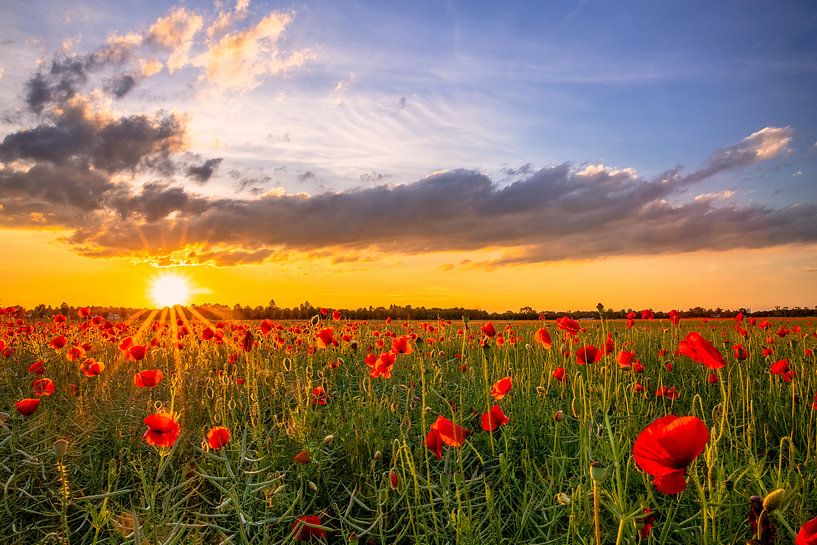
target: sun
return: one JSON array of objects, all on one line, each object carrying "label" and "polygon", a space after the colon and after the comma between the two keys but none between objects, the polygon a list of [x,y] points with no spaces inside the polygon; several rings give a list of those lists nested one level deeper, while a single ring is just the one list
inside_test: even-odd
[{"label": "sun", "polygon": [[190,285],[188,279],[181,275],[170,273],[166,273],[157,276],[151,281],[150,296],[156,306],[160,308],[169,307],[188,304],[191,292]]}]

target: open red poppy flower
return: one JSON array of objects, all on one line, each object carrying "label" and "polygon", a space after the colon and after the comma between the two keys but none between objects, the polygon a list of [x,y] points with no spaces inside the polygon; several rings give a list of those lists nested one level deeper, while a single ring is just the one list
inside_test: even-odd
[{"label": "open red poppy flower", "polygon": [[795,545],[817,545],[817,516],[802,525],[797,535]]},{"label": "open red poppy flower", "polygon": [[211,429],[207,434],[207,440],[211,449],[217,450],[227,445],[232,434],[228,428],[219,426]]},{"label": "open red poppy flower", "polygon": [[172,447],[178,438],[180,433],[180,426],[172,417],[166,414],[156,413],[145,418],[143,422],[148,426],[148,430],[144,434],[143,438],[150,446],[165,447]]},{"label": "open red poppy flower", "polygon": [[685,475],[689,464],[702,453],[709,439],[709,432],[704,422],[697,417],[668,415],[654,421],[641,432],[635,442],[633,453],[637,465],[644,471],[654,477],[655,489],[667,494],[678,494],[686,488]]},{"label": "open red poppy flower", "polygon": [[710,369],[718,369],[725,366],[725,360],[718,350],[711,343],[696,332],[690,332],[684,340],[680,341],[676,353],[678,355],[684,355],[699,363],[701,363]]},{"label": "open red poppy flower", "polygon": [[498,427],[508,423],[509,419],[502,410],[500,406],[496,404],[487,412],[482,414],[481,421],[481,426],[485,431],[494,432]]},{"label": "open red poppy flower", "polygon": [[512,387],[512,377],[506,377],[501,379],[494,384],[491,389],[491,396],[497,401],[501,400],[505,397]]}]

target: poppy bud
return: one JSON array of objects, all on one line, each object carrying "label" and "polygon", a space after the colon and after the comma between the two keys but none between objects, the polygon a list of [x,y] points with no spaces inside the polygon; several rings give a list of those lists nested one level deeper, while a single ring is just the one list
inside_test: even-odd
[{"label": "poppy bud", "polygon": [[558,422],[561,422],[565,420],[565,415],[564,411],[560,409],[555,412],[554,416],[554,420]]},{"label": "poppy bud", "polygon": [[782,504],[786,493],[785,489],[780,488],[775,490],[771,492],[764,498],[763,503],[763,508],[768,512],[772,512],[779,508]]},{"label": "poppy bud", "polygon": [[333,442],[334,438],[334,435],[330,434],[325,437],[323,442],[325,443],[323,444],[329,445]]},{"label": "poppy bud", "polygon": [[380,450],[377,450],[374,454],[373,459],[375,460],[379,460],[382,458],[382,454]]},{"label": "poppy bud", "polygon": [[310,489],[313,492],[317,492],[318,490],[318,489],[317,485],[313,482],[312,481],[308,481],[308,485]]},{"label": "poppy bud", "polygon": [[393,470],[392,470],[389,475],[390,482],[391,488],[395,490],[398,488],[398,484],[399,482],[397,473]]},{"label": "poppy bud", "polygon": [[571,501],[570,497],[565,493],[561,492],[555,495],[555,500],[557,504],[562,506],[566,506],[570,505]]},{"label": "poppy bud", "polygon": [[287,485],[285,484],[281,484],[273,491],[273,495],[276,495],[282,492],[286,489]]}]

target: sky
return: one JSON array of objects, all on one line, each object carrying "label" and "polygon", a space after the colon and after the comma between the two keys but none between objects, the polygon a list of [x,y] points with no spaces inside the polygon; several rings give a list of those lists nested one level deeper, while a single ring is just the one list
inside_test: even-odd
[{"label": "sky", "polygon": [[811,2],[657,2],[643,1],[459,2],[281,2],[39,1],[9,0],[0,7],[0,304],[150,305],[150,283],[160,274],[187,277],[196,303],[299,305],[303,301],[340,308],[397,304],[480,307],[490,310],[593,308],[599,301],[612,308],[769,307],[817,305],[817,7]]}]

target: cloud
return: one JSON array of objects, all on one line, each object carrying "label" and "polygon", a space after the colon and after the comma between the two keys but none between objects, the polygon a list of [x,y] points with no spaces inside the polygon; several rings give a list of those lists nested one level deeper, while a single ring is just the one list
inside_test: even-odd
[{"label": "cloud", "polygon": [[222,11],[214,22],[207,28],[207,35],[208,39],[212,39],[226,30],[236,22],[242,20],[247,16],[249,5],[249,0],[237,0],[233,11]]},{"label": "cloud", "polygon": [[207,183],[211,177],[222,162],[223,158],[214,158],[205,161],[203,164],[197,166],[195,165],[187,167],[186,176],[201,184]]},{"label": "cloud", "polygon": [[88,99],[80,96],[74,96],[48,112],[47,122],[30,129],[8,134],[0,144],[0,160],[7,162],[19,160],[56,163],[75,161],[87,163],[94,168],[114,172],[145,167],[160,167],[169,160],[171,154],[182,150],[185,146],[186,126],[183,118],[173,114],[159,114],[152,116],[141,114],[116,118],[95,110]]},{"label": "cloud", "polygon": [[766,127],[746,137],[736,144],[721,149],[712,154],[704,167],[686,176],[687,181],[691,183],[705,179],[724,171],[733,169],[772,159],[791,152],[790,144],[793,138],[794,132],[790,126],[784,127]]},{"label": "cloud", "polygon": [[256,24],[244,30],[229,33],[210,45],[206,51],[194,58],[193,65],[204,68],[206,80],[225,89],[248,90],[255,88],[264,76],[278,74],[302,65],[315,55],[308,49],[297,50],[282,56],[278,46],[279,38],[292,20],[292,14],[280,12],[271,12]]},{"label": "cloud", "polygon": [[168,71],[172,73],[186,65],[189,61],[188,54],[194,42],[194,37],[203,28],[203,19],[200,15],[188,11],[183,7],[176,7],[167,16],[157,19],[150,27],[147,34],[147,40],[171,52],[167,62]]}]

